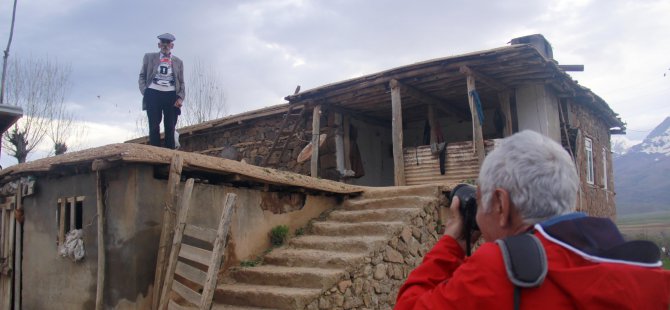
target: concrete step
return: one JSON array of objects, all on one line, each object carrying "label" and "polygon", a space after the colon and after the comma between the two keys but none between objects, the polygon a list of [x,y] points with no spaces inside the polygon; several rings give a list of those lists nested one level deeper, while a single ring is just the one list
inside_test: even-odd
[{"label": "concrete step", "polygon": [[396,208],[392,209],[378,209],[354,211],[334,211],[330,213],[327,219],[334,221],[357,223],[361,222],[382,221],[407,221],[420,214],[423,210],[419,208]]},{"label": "concrete step", "polygon": [[265,264],[272,265],[303,267],[334,268],[344,268],[365,263],[366,253],[351,253],[332,251],[285,248],[281,248],[274,250],[265,256],[263,260]]},{"label": "concrete step", "polygon": [[213,303],[211,309],[212,310],[277,310],[277,308],[268,308],[252,307],[235,305],[225,304],[221,304]]},{"label": "concrete step", "polygon": [[384,236],[333,236],[307,235],[290,239],[289,244],[294,247],[297,248],[334,251],[341,252],[361,252],[363,253],[371,251],[380,247],[388,242],[388,238]]},{"label": "concrete step", "polygon": [[438,197],[410,196],[397,196],[395,197],[389,197],[366,199],[356,199],[346,200],[343,204],[341,210],[364,210],[377,209],[400,208],[423,208],[429,205],[436,206],[438,202]]},{"label": "concrete step", "polygon": [[367,222],[353,223],[330,221],[322,221],[312,223],[312,230],[315,235],[338,236],[359,236],[368,235],[379,236],[391,234],[405,226],[406,224],[400,221],[388,222]]},{"label": "concrete step", "polygon": [[283,309],[302,309],[321,294],[321,289],[300,288],[277,286],[241,284],[221,284],[217,286],[214,299],[216,303],[224,303],[233,305],[237,305]]},{"label": "concrete step", "polygon": [[272,265],[263,265],[261,266],[240,268],[233,271],[230,274],[233,279],[239,283],[262,285],[275,285],[280,284],[283,286],[305,288],[319,288],[330,287],[339,281],[346,273],[344,269],[329,269],[309,267],[291,267]]},{"label": "concrete step", "polygon": [[457,184],[450,185],[448,184],[429,184],[425,185],[406,186],[392,187],[367,187],[360,197],[366,199],[372,199],[389,197],[406,196],[438,197],[443,190],[449,190]]}]

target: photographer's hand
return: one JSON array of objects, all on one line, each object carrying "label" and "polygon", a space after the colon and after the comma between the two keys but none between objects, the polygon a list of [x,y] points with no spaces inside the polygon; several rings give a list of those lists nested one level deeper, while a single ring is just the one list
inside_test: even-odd
[{"label": "photographer's hand", "polygon": [[[448,219],[445,225],[445,230],[444,235],[447,235],[455,239],[461,248],[465,251],[466,247],[466,242],[464,234],[464,227],[462,217],[459,208],[460,201],[458,197],[454,196],[449,209],[451,214]],[[473,233],[472,239],[468,241],[470,242],[476,241],[480,237],[480,233],[481,232],[477,231]]]}]

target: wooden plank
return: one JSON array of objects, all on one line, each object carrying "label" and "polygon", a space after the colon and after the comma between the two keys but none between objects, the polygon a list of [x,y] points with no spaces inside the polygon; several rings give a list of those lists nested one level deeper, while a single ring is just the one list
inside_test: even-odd
[{"label": "wooden plank", "polygon": [[390,81],[392,110],[392,135],[393,149],[394,171],[394,184],[397,186],[401,186],[405,185],[404,163],[403,154],[403,135],[402,112],[401,96],[399,84],[397,80],[394,79]]},{"label": "wooden plank", "polygon": [[460,67],[459,71],[467,76],[475,78],[491,87],[500,92],[505,91],[510,89],[508,86],[473,69],[465,65]]},{"label": "wooden plank", "polygon": [[65,211],[67,207],[67,202],[64,200],[59,200],[60,218],[59,228],[58,245],[59,246],[63,245],[65,240],[65,229],[66,231],[65,224],[65,217],[66,213]]},{"label": "wooden plank", "polygon": [[189,178],[184,187],[184,191],[182,196],[180,209],[174,234],[167,267],[165,271],[165,278],[161,291],[160,289],[161,294],[159,297],[159,305],[158,309],[165,309],[167,300],[169,299],[169,295],[168,295],[172,288],[172,284],[177,281],[173,281],[178,255],[181,251],[183,234],[191,199],[194,183],[194,178]]},{"label": "wooden plank", "polygon": [[467,75],[467,82],[468,100],[471,112],[472,117],[473,133],[474,147],[474,151],[477,156],[480,167],[483,162],[485,156],[484,151],[483,135],[482,130],[482,125],[480,124],[478,112],[471,92],[475,90],[475,79],[473,75]]},{"label": "wooden plank", "polygon": [[70,212],[70,218],[68,230],[68,234],[69,232],[76,229],[76,204],[75,199],[76,198],[72,197],[67,199]]},{"label": "wooden plank", "polygon": [[207,278],[207,273],[199,269],[179,261],[177,261],[176,269],[175,270],[175,274],[179,275],[187,279],[200,285],[204,285]]},{"label": "wooden plank", "polygon": [[503,131],[503,137],[507,137],[512,135],[512,119],[510,103],[510,98],[511,92],[507,91],[498,93],[501,110],[505,117],[505,123]]},{"label": "wooden plank", "polygon": [[207,279],[204,285],[200,307],[202,309],[210,309],[218,278],[218,272],[225,254],[225,250],[227,245],[226,238],[228,234],[233,210],[237,199],[237,195],[233,193],[228,193],[225,198],[224,206],[220,220],[216,239],[214,245],[207,275]]},{"label": "wooden plank", "polygon": [[198,305],[200,304],[201,296],[196,292],[177,281],[173,281],[173,290],[182,297],[186,300],[194,305]]},{"label": "wooden plank", "polygon": [[210,243],[214,242],[216,238],[217,231],[213,229],[200,227],[195,225],[187,224],[184,231],[184,234],[190,237]]},{"label": "wooden plank", "polygon": [[154,291],[152,303],[152,309],[156,309],[160,303],[161,291],[164,281],[167,258],[170,251],[170,242],[173,238],[174,226],[174,207],[175,203],[178,199],[178,193],[177,188],[180,182],[183,163],[183,158],[179,153],[172,158],[170,167],[163,219],[163,224],[161,234],[159,241],[159,245],[154,283]]},{"label": "wooden plank", "polygon": [[318,175],[319,148],[320,127],[321,105],[316,105],[313,110],[312,125],[312,155],[311,159],[310,168],[311,176],[316,178]]},{"label": "wooden plank", "polygon": [[97,272],[96,295],[96,304],[95,309],[98,310],[103,309],[104,305],[104,287],[106,271],[106,262],[104,230],[105,217],[104,210],[104,196],[105,192],[103,188],[103,181],[101,173],[101,170],[96,170],[96,198],[97,220],[97,247],[98,245],[97,254],[98,255],[97,262]]},{"label": "wooden plank", "polygon": [[[15,258],[15,266],[13,275],[14,281],[14,310],[21,310],[21,296],[22,274],[22,230],[22,222],[17,220],[16,227],[16,238],[15,245],[16,243]],[[22,199],[23,188],[23,184],[19,182],[19,187],[16,194],[16,206],[17,212],[23,212]]]},{"label": "wooden plank", "polygon": [[167,309],[170,310],[187,310],[198,309],[197,307],[191,306],[183,306],[178,304],[172,300],[171,299],[168,303],[168,305]]},{"label": "wooden plank", "polygon": [[201,264],[205,265],[209,264],[212,252],[208,250],[186,244],[181,244],[181,250],[179,253],[179,257],[181,257]]}]

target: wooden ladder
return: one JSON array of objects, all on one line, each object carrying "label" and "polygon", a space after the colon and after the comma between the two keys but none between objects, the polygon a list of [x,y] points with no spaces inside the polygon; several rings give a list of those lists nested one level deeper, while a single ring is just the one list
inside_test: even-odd
[{"label": "wooden ladder", "polygon": [[[290,103],[288,109],[280,125],[280,127],[276,134],[275,138],[268,152],[261,165],[264,167],[268,166],[270,159],[274,153],[279,152],[278,161],[272,165],[276,166],[283,156],[290,141],[290,137],[294,135],[297,129],[302,122],[302,119],[305,113],[306,107],[304,104],[293,105]],[[286,130],[286,128],[290,123],[289,119],[293,119],[294,121],[290,130]],[[300,113],[293,113],[293,109],[297,107],[299,105],[300,105]],[[282,137],[286,137],[281,144],[280,141]]]},{"label": "wooden ladder", "polygon": [[[219,269],[225,258],[226,239],[230,226],[232,212],[237,198],[235,193],[226,193],[224,205],[217,230],[200,227],[186,223],[194,183],[194,179],[188,179],[185,185],[170,254],[164,282],[161,292],[159,309],[164,310],[199,309],[210,310],[218,278]],[[187,285],[175,280],[175,274],[191,282],[196,283],[198,287],[194,289],[192,285]],[[183,243],[183,235],[199,241],[198,245],[191,245]],[[181,305],[171,298],[172,293],[178,295],[190,305]],[[184,261],[179,261],[180,258],[208,267],[206,272]],[[213,245],[212,251],[200,247],[203,242]],[[200,294],[198,288],[203,289]]]}]

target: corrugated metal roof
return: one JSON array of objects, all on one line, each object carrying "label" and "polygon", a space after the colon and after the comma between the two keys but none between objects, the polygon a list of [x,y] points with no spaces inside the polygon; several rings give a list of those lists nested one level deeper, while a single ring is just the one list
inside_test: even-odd
[{"label": "corrugated metal roof", "polygon": [[[464,142],[447,143],[446,163],[446,171],[445,175],[440,175],[439,160],[438,154],[432,154],[430,146],[409,147],[404,149],[404,158],[406,185],[414,185],[436,183],[460,183],[469,180],[473,180],[477,179],[479,171],[479,166],[477,158],[474,152],[472,140]],[[488,153],[494,148],[495,140],[485,140],[485,148]]]}]

